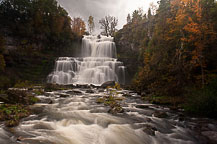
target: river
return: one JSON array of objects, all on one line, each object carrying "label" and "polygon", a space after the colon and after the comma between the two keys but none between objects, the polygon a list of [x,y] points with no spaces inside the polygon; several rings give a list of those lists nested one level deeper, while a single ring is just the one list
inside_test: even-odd
[{"label": "river", "polygon": [[[179,113],[175,113],[167,108],[164,108],[159,106],[146,103],[145,105],[140,96],[127,90],[120,90],[116,96],[123,101],[120,102],[125,112],[114,114],[108,113],[110,107],[103,104],[97,103],[97,99],[109,94],[105,89],[90,88],[75,88],[67,90],[48,92],[44,95],[39,95],[38,98],[42,101],[30,107],[32,108],[33,114],[22,120],[19,126],[11,129],[6,128],[2,125],[0,129],[0,144],[15,144],[19,143],[24,144],[177,144],[192,144],[207,143],[202,136],[191,130],[191,127],[197,124],[189,121],[181,120]],[[156,113],[165,113],[167,117],[161,118],[157,117]]]}]

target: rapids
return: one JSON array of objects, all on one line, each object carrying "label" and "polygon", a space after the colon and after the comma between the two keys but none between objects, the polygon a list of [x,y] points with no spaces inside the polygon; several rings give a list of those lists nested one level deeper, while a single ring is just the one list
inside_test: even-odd
[{"label": "rapids", "polygon": [[[20,125],[12,130],[7,129],[2,126],[0,128],[0,140],[1,144],[15,144],[19,143],[26,144],[196,144],[201,143],[197,135],[192,131],[189,128],[192,124],[185,121],[180,121],[177,114],[172,113],[169,109],[150,104],[143,104],[140,96],[129,91],[123,90],[119,91],[118,97],[124,99],[121,103],[125,112],[112,115],[108,113],[109,107],[102,104],[97,103],[97,98],[107,95],[107,92],[102,89],[91,89],[95,93],[88,93],[90,89],[85,88],[81,89],[66,90],[49,92],[44,95],[37,96],[41,99],[41,103],[38,103],[32,106],[33,114],[26,118],[24,118]],[[169,116],[166,118],[161,118],[155,117],[154,113],[159,112],[159,111],[164,112]]]}]

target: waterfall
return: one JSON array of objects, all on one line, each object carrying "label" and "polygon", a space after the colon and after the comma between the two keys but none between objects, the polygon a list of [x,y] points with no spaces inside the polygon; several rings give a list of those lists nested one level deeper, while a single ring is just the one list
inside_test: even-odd
[{"label": "waterfall", "polygon": [[82,57],[77,58],[73,57],[61,57],[56,60],[55,67],[54,71],[48,76],[48,83],[67,84],[90,84],[99,85],[107,81],[115,81],[121,84],[125,84],[125,68],[122,62],[118,61],[117,58],[116,47],[112,37],[100,36],[101,37],[93,36],[85,36],[82,40],[82,44],[81,53]]}]

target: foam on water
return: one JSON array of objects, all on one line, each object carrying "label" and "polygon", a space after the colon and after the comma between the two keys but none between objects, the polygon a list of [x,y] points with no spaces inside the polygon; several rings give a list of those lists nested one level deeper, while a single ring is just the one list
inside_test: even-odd
[{"label": "foam on water", "polygon": [[84,56],[80,58],[66,57],[62,57],[58,58],[55,64],[55,68],[53,72],[48,76],[48,82],[50,83],[65,84],[92,84],[99,85],[107,81],[115,81],[120,83],[123,84],[125,83],[125,67],[124,67],[122,62],[118,61],[117,58],[116,47],[112,37],[108,37],[102,36],[99,38],[95,36],[85,36],[82,40],[82,56]]},{"label": "foam on water", "polygon": [[[155,111],[151,109],[143,110],[135,107],[136,103],[129,103],[127,98],[122,101],[126,104],[125,111],[127,107],[131,112],[126,112],[116,115],[107,114],[107,108],[103,105],[96,104],[96,95],[101,96],[106,95],[106,92],[95,92],[95,94],[89,94],[84,92],[80,95],[71,95],[65,99],[58,96],[64,93],[64,91],[60,91],[51,96],[53,100],[53,104],[41,105],[35,105],[31,108],[38,113],[33,119],[30,117],[23,120],[19,126],[15,130],[15,134],[21,137],[23,143],[40,144],[160,144],[164,143],[171,144],[177,143],[182,144],[193,144],[199,142],[194,137],[194,133],[187,129],[174,124],[166,119],[162,119],[144,114],[148,111],[152,112]],[[151,130],[148,128],[156,128],[155,135],[151,135],[146,132]],[[68,94],[66,90],[64,94]],[[96,112],[97,109],[101,111]],[[135,98],[131,99],[135,101]]]}]

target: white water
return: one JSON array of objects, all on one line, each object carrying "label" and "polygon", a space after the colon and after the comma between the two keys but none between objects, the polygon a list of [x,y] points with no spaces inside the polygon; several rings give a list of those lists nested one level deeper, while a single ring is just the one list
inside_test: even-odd
[{"label": "white water", "polygon": [[107,81],[115,81],[119,83],[124,84],[125,82],[125,67],[124,67],[122,62],[118,61],[117,62],[117,58],[116,47],[112,37],[109,37],[101,36],[101,38],[97,38],[96,36],[85,36],[82,40],[82,58],[65,57],[61,57],[56,61],[54,73],[53,71],[48,77],[48,82],[50,83],[65,84],[92,84],[99,85]]},{"label": "white water", "polygon": [[[20,138],[20,143],[27,144],[197,144],[201,143],[194,137],[195,133],[186,128],[187,123],[184,123],[175,119],[176,116],[168,111],[169,118],[158,118],[153,116],[154,111],[166,111],[166,110],[150,104],[142,104],[148,106],[148,108],[144,109],[137,108],[138,103],[143,103],[138,95],[134,94],[130,97],[125,97],[122,95],[130,92],[122,90],[118,97],[124,99],[121,103],[124,109],[124,113],[113,115],[107,113],[109,106],[107,107],[102,104],[96,104],[97,98],[102,97],[107,95],[107,92],[99,92],[99,90],[95,89],[93,94],[86,93],[86,89],[75,89],[73,90],[68,90],[52,92],[45,94],[48,96],[37,96],[41,99],[41,103],[36,104],[31,108],[34,114],[22,120],[19,126],[13,129],[14,137],[13,137],[0,129],[0,140],[1,144],[12,144],[16,143],[16,137]],[[147,131],[147,127],[156,128],[154,135],[149,134]],[[52,99],[52,104],[48,104],[46,103]],[[72,91],[80,91],[81,93],[75,93]],[[66,94],[66,98],[60,96]]]}]

